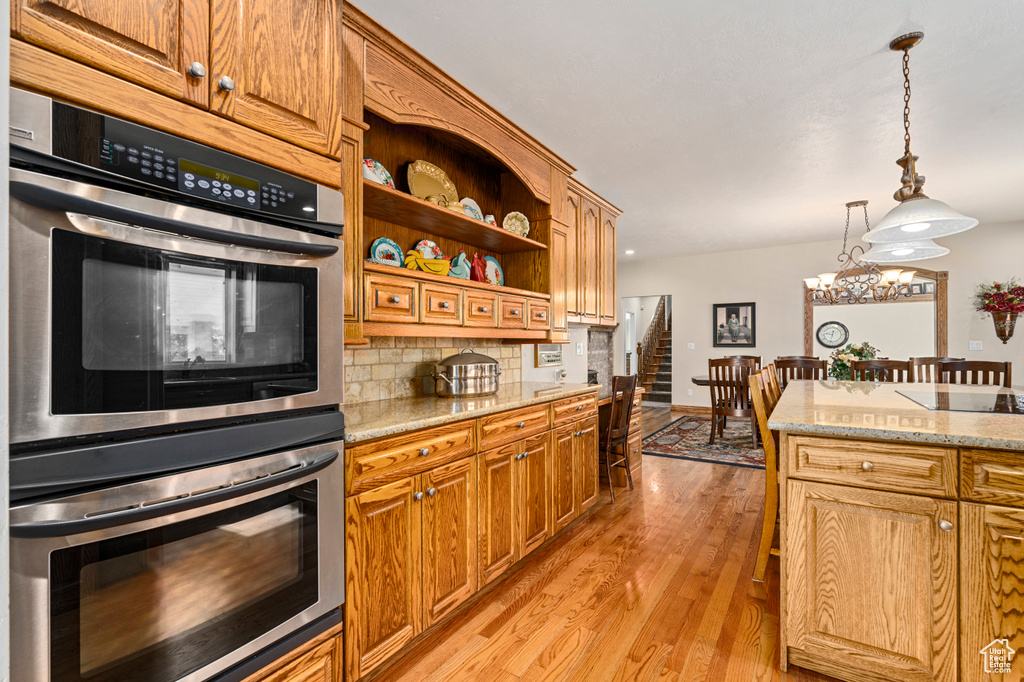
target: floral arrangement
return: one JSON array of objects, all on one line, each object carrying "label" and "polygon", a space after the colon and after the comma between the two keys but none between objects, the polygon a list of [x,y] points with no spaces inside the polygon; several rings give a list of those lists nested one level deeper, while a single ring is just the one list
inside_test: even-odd
[{"label": "floral arrangement", "polygon": [[977,287],[975,298],[976,310],[987,312],[999,312],[1020,313],[1024,312],[1024,288],[1014,278],[1004,283],[994,282],[990,284],[982,284]]},{"label": "floral arrangement", "polygon": [[877,357],[878,349],[865,342],[858,344],[848,344],[843,348],[834,350],[829,359],[828,376],[838,380],[851,380],[851,362],[855,360],[871,360]]}]

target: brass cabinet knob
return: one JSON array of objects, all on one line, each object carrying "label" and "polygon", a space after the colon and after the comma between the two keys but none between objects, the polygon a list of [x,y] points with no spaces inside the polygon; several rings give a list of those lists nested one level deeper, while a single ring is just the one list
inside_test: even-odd
[{"label": "brass cabinet knob", "polygon": [[422,500],[424,496],[423,492],[415,492],[413,496],[415,501],[420,501]]},{"label": "brass cabinet knob", "polygon": [[429,448],[421,448],[419,451],[419,455],[425,457],[429,455]]},{"label": "brass cabinet knob", "polygon": [[229,92],[235,90],[235,83],[230,77],[226,76],[222,76],[218,82],[218,87],[225,92]]},{"label": "brass cabinet knob", "polygon": [[190,66],[188,70],[189,75],[195,78],[203,78],[206,74],[206,70],[204,66],[199,62],[193,62]]},{"label": "brass cabinet knob", "polygon": [[954,527],[952,523],[946,520],[940,520],[938,525],[941,530],[947,532],[952,531]]},{"label": "brass cabinet knob", "polygon": [[864,461],[861,466],[862,470],[866,472],[869,472],[873,470],[873,464],[869,461]]}]

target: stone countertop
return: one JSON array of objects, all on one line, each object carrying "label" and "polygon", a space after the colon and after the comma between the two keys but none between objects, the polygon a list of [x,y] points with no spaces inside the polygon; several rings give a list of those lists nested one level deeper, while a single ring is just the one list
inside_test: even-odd
[{"label": "stone countertop", "polygon": [[572,396],[600,390],[602,386],[577,383],[520,382],[504,384],[495,395],[460,399],[439,397],[435,395],[399,398],[352,404],[343,406],[346,425],[345,442],[350,444],[432,427]]},{"label": "stone countertop", "polygon": [[769,429],[794,433],[1012,450],[1024,450],[1024,415],[986,412],[965,412],[930,410],[896,391],[934,391],[939,395],[951,393],[980,393],[993,396],[1008,390],[986,386],[928,384],[814,381],[790,381],[769,421]]}]

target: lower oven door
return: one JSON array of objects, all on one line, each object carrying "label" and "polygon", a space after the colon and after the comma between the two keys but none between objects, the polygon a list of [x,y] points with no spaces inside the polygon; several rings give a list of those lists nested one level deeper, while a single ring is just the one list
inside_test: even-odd
[{"label": "lower oven door", "polygon": [[12,509],[12,679],[24,682],[200,682],[224,670],[344,604],[344,476],[340,441]]}]

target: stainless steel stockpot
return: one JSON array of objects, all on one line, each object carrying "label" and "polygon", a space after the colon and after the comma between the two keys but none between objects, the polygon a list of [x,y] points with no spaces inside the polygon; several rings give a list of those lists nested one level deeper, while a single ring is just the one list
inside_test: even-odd
[{"label": "stainless steel stockpot", "polygon": [[449,356],[436,363],[433,375],[436,395],[444,397],[457,397],[489,395],[498,392],[501,371],[498,361],[488,356],[477,353],[470,349],[464,349],[461,353]]}]

